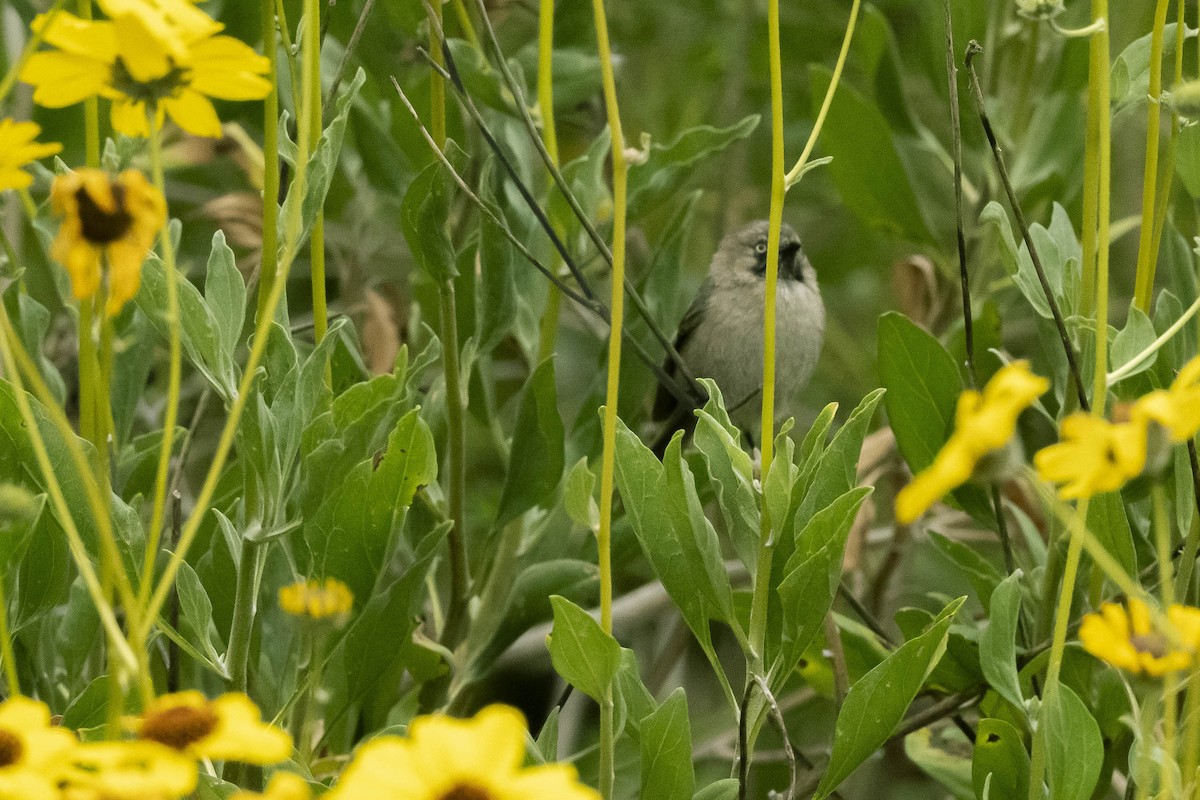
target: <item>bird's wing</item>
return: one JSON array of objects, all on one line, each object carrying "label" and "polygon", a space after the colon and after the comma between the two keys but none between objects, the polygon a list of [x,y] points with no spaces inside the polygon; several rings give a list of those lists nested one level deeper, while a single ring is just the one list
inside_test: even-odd
[{"label": "bird's wing", "polygon": [[[681,353],[704,317],[712,291],[712,284],[710,280],[705,280],[693,301],[685,313],[678,327],[674,344],[676,351]],[[652,417],[656,421],[667,419],[674,411],[679,401],[668,388],[660,384],[657,391]],[[678,372],[675,362],[669,357],[664,361],[663,369],[674,378]]]}]

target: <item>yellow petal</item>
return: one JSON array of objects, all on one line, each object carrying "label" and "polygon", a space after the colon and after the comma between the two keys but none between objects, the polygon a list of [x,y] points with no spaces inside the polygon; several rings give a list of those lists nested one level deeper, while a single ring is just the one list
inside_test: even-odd
[{"label": "yellow petal", "polygon": [[195,45],[191,48],[192,66],[192,88],[208,96],[228,100],[246,100],[261,99],[270,93],[273,84],[264,77],[270,70],[270,62],[241,41],[229,36],[216,36]]},{"label": "yellow petal", "polygon": [[111,122],[114,129],[123,135],[136,138],[149,138],[150,132],[145,103],[138,101],[134,101],[122,97],[112,102],[111,113]]},{"label": "yellow petal", "polygon": [[95,58],[61,52],[48,51],[32,54],[20,75],[21,80],[35,87],[33,98],[36,104],[49,108],[60,108],[69,106],[101,93],[111,79],[111,68],[107,63]]},{"label": "yellow petal", "polygon": [[47,14],[42,14],[35,18],[31,26],[34,32],[41,32],[47,44],[67,53],[83,56],[109,64],[115,61],[117,54],[117,41],[115,27],[111,22],[86,20],[64,11],[61,11],[51,19]]},{"label": "yellow petal", "polygon": [[31,175],[21,169],[4,167],[0,169],[0,191],[4,191],[10,189],[25,189],[32,185],[33,179]]},{"label": "yellow petal", "polygon": [[175,97],[165,100],[162,105],[165,111],[180,128],[194,135],[219,139],[222,135],[221,123],[215,109],[210,101],[198,92],[185,89]]},{"label": "yellow petal", "polygon": [[144,15],[130,13],[118,17],[113,21],[116,27],[122,63],[134,79],[140,83],[149,83],[167,75],[172,69],[172,51],[160,32],[152,30]]}]

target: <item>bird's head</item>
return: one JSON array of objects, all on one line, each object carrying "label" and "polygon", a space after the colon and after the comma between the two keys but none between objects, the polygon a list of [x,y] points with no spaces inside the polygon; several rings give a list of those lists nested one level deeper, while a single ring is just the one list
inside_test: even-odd
[{"label": "bird's head", "polygon": [[[718,269],[732,274],[731,277],[753,276],[761,280],[766,276],[769,226],[767,220],[757,220],[727,235],[722,239],[714,262]],[[781,227],[779,246],[779,275],[781,280],[790,280],[804,283],[813,273],[802,248],[800,237],[790,225],[783,223]]]}]

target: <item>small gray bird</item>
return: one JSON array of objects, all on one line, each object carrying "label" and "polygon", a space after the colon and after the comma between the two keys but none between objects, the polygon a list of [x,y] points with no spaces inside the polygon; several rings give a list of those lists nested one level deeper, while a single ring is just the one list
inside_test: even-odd
[{"label": "small gray bird", "polygon": [[[733,422],[757,444],[761,425],[761,400],[766,262],[768,247],[768,222],[761,219],[725,236],[712,259],[708,276],[680,324],[675,345],[694,376],[713,379],[721,391]],[[825,313],[814,269],[803,252],[799,236],[786,222],[781,229],[779,249],[779,281],[777,286],[776,377],[776,400],[777,420],[794,415],[794,405],[816,366],[822,345]],[[658,421],[667,420],[669,429],[657,450],[662,451],[677,426],[694,424],[690,408],[684,408],[671,392],[660,384],[652,416]],[[674,377],[677,373],[677,366],[668,359],[665,370]]]}]

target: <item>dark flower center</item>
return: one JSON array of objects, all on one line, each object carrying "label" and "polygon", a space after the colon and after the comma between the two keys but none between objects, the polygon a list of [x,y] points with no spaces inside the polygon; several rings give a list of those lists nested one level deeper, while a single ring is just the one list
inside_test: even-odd
[{"label": "dark flower center", "polygon": [[474,784],[468,783],[458,783],[451,788],[437,799],[440,800],[494,800],[494,795],[487,790]]},{"label": "dark flower center", "polygon": [[8,730],[0,729],[0,767],[7,767],[17,763],[22,757],[24,748],[21,741],[15,734]]},{"label": "dark flower center", "polygon": [[217,716],[207,708],[175,707],[147,716],[143,722],[140,734],[142,739],[155,741],[181,751],[212,733],[219,721]]},{"label": "dark flower center", "polygon": [[134,78],[122,59],[118,57],[112,66],[111,84],[117,91],[133,100],[153,104],[160,100],[171,98],[178,94],[179,90],[190,83],[190,70],[176,65],[171,61],[169,70],[165,75],[147,82],[141,82]]},{"label": "dark flower center", "polygon": [[125,188],[119,184],[113,184],[112,189],[116,210],[111,213],[101,208],[88,193],[86,188],[80,188],[76,193],[83,236],[90,242],[100,245],[106,245],[121,239],[129,230],[133,221],[132,217],[125,208]]},{"label": "dark flower center", "polygon": [[1130,641],[1133,646],[1138,652],[1148,654],[1155,658],[1163,658],[1169,651],[1169,643],[1164,635],[1157,633],[1152,633],[1143,635],[1135,635],[1131,637]]}]

